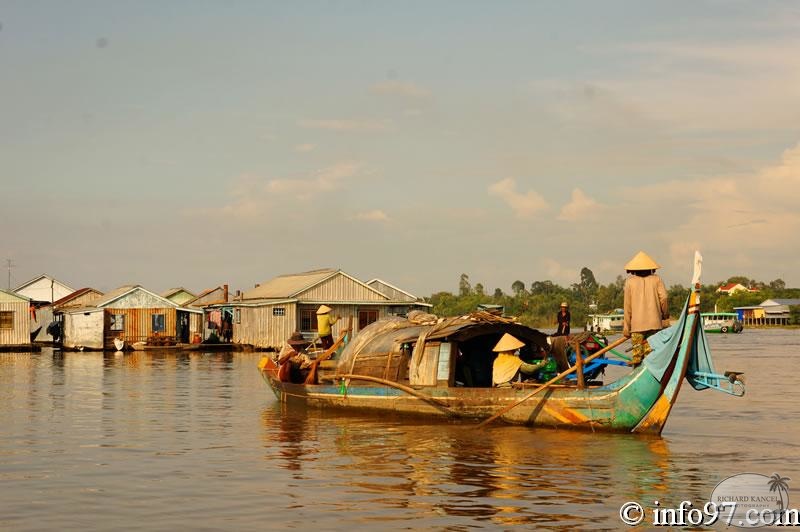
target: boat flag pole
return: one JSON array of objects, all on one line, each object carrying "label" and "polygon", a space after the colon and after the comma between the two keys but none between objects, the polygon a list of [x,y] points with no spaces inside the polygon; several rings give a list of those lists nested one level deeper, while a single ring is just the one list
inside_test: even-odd
[{"label": "boat flag pole", "polygon": [[[575,365],[569,369],[562,372],[537,388],[525,397],[509,406],[478,424],[476,428],[483,428],[515,407],[526,401],[532,397],[569,374],[577,370],[579,366]],[[584,359],[584,364],[604,354],[610,350],[626,342],[629,339],[623,336],[590,356]]]}]

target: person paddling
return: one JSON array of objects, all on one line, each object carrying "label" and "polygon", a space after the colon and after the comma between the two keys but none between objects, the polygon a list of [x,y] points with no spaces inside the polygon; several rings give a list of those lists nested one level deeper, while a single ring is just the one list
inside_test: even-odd
[{"label": "person paddling", "polygon": [[632,351],[632,358],[629,364],[635,367],[641,364],[643,359],[653,350],[646,339],[662,328],[664,323],[669,317],[667,293],[663,281],[655,272],[660,267],[652,258],[640,250],[625,266],[626,271],[629,275],[624,286],[624,315],[623,336],[630,338],[633,346]]},{"label": "person paddling", "polygon": [[318,334],[324,349],[326,350],[333,345],[332,326],[337,322],[339,318],[330,314],[332,310],[331,308],[325,305],[321,305],[316,312],[317,316]]}]

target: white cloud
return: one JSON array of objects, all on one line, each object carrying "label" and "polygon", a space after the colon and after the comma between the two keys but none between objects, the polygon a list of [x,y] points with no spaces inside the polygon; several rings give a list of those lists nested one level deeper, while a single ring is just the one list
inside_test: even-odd
[{"label": "white cloud", "polygon": [[370,120],[340,119],[307,119],[297,122],[300,127],[308,129],[316,129],[338,131],[380,131],[388,129],[391,123],[385,120]]},{"label": "white cloud", "polygon": [[372,210],[358,213],[354,216],[354,219],[364,221],[375,221],[379,222],[388,221],[389,219],[388,215],[384,211],[380,210]]},{"label": "white cloud", "polygon": [[597,217],[602,205],[588,196],[579,188],[574,188],[571,197],[571,201],[563,206],[558,217],[559,220],[570,221],[572,222],[584,219]]},{"label": "white cloud", "polygon": [[276,194],[284,194],[293,196],[297,199],[305,200],[320,193],[340,188],[345,179],[355,176],[359,171],[362,165],[354,162],[342,162],[329,167],[318,170],[311,177],[298,179],[285,178],[269,180],[263,188],[268,192]]},{"label": "white cloud", "polygon": [[299,153],[305,153],[310,152],[314,150],[316,146],[314,144],[308,143],[303,143],[305,144],[300,144],[295,146],[294,150]]},{"label": "white cloud", "polygon": [[374,85],[369,89],[374,93],[384,95],[397,95],[414,98],[424,98],[430,95],[429,91],[411,82],[393,81],[385,81]]},{"label": "white cloud", "polygon": [[539,212],[548,209],[547,203],[541,195],[531,189],[525,194],[516,191],[516,181],[512,178],[507,178],[490,185],[488,188],[488,194],[499,198],[509,205],[514,212],[517,218],[527,219],[532,217]]}]

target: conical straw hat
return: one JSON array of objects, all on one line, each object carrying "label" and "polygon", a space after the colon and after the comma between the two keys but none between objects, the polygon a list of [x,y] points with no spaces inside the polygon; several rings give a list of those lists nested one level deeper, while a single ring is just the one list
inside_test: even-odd
[{"label": "conical straw hat", "polygon": [[560,306],[561,307],[568,307],[568,306],[567,302],[562,302]]},{"label": "conical straw hat", "polygon": [[327,313],[331,311],[332,309],[329,307],[325,305],[321,305],[316,312],[317,315],[319,315]]},{"label": "conical straw hat", "polygon": [[654,270],[661,267],[648,255],[644,251],[639,251],[625,266],[625,271],[650,270]]},{"label": "conical straw hat", "polygon": [[505,352],[514,351],[524,346],[525,344],[510,334],[506,333],[503,336],[493,349],[494,352]]}]

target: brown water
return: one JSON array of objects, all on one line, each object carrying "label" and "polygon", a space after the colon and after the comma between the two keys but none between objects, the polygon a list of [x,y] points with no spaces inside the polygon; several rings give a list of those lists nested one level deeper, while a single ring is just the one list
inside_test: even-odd
[{"label": "brown water", "polygon": [[[738,473],[782,474],[800,486],[800,437],[792,423],[800,418],[800,393],[796,384],[800,365],[800,330],[746,331],[742,334],[710,336],[717,369],[746,371],[747,395],[740,399],[711,391],[697,392],[685,385],[661,439],[501,426],[480,432],[470,426],[305,411],[279,405],[256,370],[259,354],[142,353],[126,354],[62,353],[49,349],[33,354],[0,354],[0,530],[218,530],[398,528],[429,529],[509,528],[516,525],[541,528],[620,529],[619,506],[629,500],[669,507],[686,500],[703,503],[719,480]],[[788,505],[800,507],[799,494]]]}]

